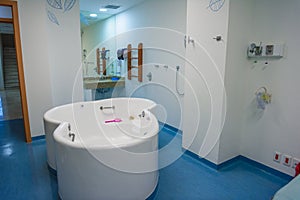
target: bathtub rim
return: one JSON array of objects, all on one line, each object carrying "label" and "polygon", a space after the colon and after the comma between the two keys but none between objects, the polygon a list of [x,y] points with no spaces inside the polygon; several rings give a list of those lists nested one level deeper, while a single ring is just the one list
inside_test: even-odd
[{"label": "bathtub rim", "polygon": [[[145,108],[145,110],[149,110],[151,113],[151,109],[153,109],[157,104],[153,101],[149,99],[142,98],[136,97],[113,97],[115,98],[101,99],[103,100],[89,101],[83,101],[66,104],[57,106],[50,109],[46,111],[46,112],[43,116],[43,120],[53,123],[57,124],[58,125],[63,122],[66,122],[64,121],[60,121],[51,117],[51,114],[57,110],[62,108],[70,106],[71,107],[75,105],[79,105],[90,104],[90,103],[95,105],[97,103],[101,101],[106,101],[116,99],[114,100],[118,99],[122,100],[123,99],[135,99],[144,100],[152,103],[153,105],[147,108]],[[74,113],[74,110],[73,111]]]},{"label": "bathtub rim", "polygon": [[[46,112],[43,117],[45,123],[51,123],[57,125],[57,127],[51,135],[50,137],[53,137],[54,142],[59,142],[63,144],[77,149],[94,150],[107,149],[120,148],[124,148],[133,146],[141,143],[147,140],[151,140],[151,139],[159,134],[159,125],[155,115],[151,111],[157,104],[153,101],[149,99],[142,98],[136,97],[118,97],[112,98],[102,100],[92,101],[87,101],[72,103],[67,104],[58,106],[51,109]],[[131,139],[125,142],[120,144],[114,144],[110,142],[105,145],[95,145],[89,146],[83,142],[80,136],[80,133],[77,133],[77,137],[79,138],[79,142],[73,142],[67,139],[63,136],[59,134],[54,134],[60,130],[71,123],[64,120],[61,121],[54,118],[52,114],[56,111],[60,109],[70,107],[72,113],[74,112],[73,105],[80,105],[93,104],[93,106],[98,103],[102,101],[108,101],[121,100],[119,101],[126,100],[130,100],[128,99],[135,100],[140,100],[149,102],[152,105],[143,109],[149,111],[152,119],[154,120],[154,126],[150,130],[149,137],[143,137],[133,136],[126,134],[126,136]]]},{"label": "bathtub rim", "polygon": [[67,127],[69,123],[67,122],[61,122],[55,130],[53,134],[53,137],[54,141],[67,146],[77,149],[82,149],[91,151],[98,150],[107,150],[117,148],[122,148],[131,147],[142,143],[148,140],[152,140],[154,136],[155,137],[158,136],[159,132],[159,127],[158,122],[155,122],[155,127],[150,131],[155,133],[149,137],[145,138],[129,137],[131,136],[127,136],[132,139],[128,142],[129,141],[119,144],[115,144],[109,143],[106,145],[97,145],[87,146],[80,138],[78,142],[73,142],[65,138],[59,133],[61,132],[63,128]]}]

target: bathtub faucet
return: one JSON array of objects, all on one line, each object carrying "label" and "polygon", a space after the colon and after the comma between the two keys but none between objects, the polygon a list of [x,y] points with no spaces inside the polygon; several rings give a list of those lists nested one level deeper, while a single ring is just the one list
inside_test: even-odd
[{"label": "bathtub faucet", "polygon": [[69,137],[73,138],[71,139],[73,143],[75,139],[75,134],[73,133],[69,133]]},{"label": "bathtub faucet", "polygon": [[143,112],[140,114],[139,113],[139,117],[145,117],[145,111],[141,111]]},{"label": "bathtub faucet", "polygon": [[71,132],[71,124],[69,123],[68,125],[69,137],[73,138],[71,139],[73,143],[75,139],[75,134]]},{"label": "bathtub faucet", "polygon": [[115,109],[115,106],[108,107],[100,106],[100,110],[111,109]]}]

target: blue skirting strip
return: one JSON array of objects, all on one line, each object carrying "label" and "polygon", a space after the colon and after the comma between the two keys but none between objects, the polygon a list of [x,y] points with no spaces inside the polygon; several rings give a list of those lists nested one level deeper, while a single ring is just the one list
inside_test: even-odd
[{"label": "blue skirting strip", "polygon": [[[240,155],[233,158],[218,165],[204,158],[199,157],[198,155],[185,149],[181,150],[185,152],[183,153],[197,160],[213,169],[218,170],[239,161],[243,161],[248,163],[256,167],[269,173],[279,177],[287,180],[291,180],[293,177],[277,170],[250,159],[246,157]],[[164,130],[168,133],[174,136],[179,133],[180,134],[182,134],[182,131],[174,127],[164,123],[160,122],[159,123],[159,124],[162,128]]]},{"label": "blue skirting strip", "polygon": [[193,158],[194,159],[195,159],[208,166],[211,168],[218,170],[216,169],[218,169],[218,165],[198,156],[198,155],[188,150],[184,149],[183,150],[185,155],[187,155]]},{"label": "blue skirting strip", "polygon": [[288,180],[292,180],[293,178],[293,177],[284,173],[269,167],[260,163],[243,156],[237,156],[240,158],[238,159],[246,162],[269,173],[284,179]]},{"label": "blue skirting strip", "polygon": [[35,141],[45,139],[45,135],[42,135],[38,136],[32,137],[32,141]]},{"label": "blue skirting strip", "polygon": [[279,177],[288,180],[292,180],[293,178],[293,177],[284,173],[267,166],[243,156],[240,155],[233,158],[218,165],[209,161],[204,158],[200,158],[199,156],[194,153],[187,150],[183,150],[185,151],[184,155],[185,154],[197,160],[198,160],[209,167],[215,169],[215,170],[219,170],[222,168],[232,164],[239,161],[243,161],[248,163],[262,170]]}]

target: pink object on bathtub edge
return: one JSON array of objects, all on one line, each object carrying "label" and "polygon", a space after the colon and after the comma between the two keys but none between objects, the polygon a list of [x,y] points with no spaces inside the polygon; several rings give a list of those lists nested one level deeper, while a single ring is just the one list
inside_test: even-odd
[{"label": "pink object on bathtub edge", "polygon": [[105,120],[105,123],[111,123],[118,122],[122,122],[122,120],[118,118],[114,119],[108,120]]}]

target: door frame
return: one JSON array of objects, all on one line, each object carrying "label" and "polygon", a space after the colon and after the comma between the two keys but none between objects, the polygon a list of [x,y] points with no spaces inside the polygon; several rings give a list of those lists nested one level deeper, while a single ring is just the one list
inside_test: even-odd
[{"label": "door frame", "polygon": [[20,88],[20,93],[22,110],[24,123],[25,133],[25,138],[27,143],[33,142],[32,141],[30,130],[30,126],[28,110],[27,102],[26,89],[24,73],[23,65],[22,52],[20,33],[19,22],[18,9],[18,5],[16,1],[4,0],[0,0],[0,6],[6,6],[11,7],[12,13],[12,19],[10,19],[0,18],[0,22],[8,23],[12,23],[14,28],[14,36],[16,51],[17,62],[18,72],[18,76]]}]

